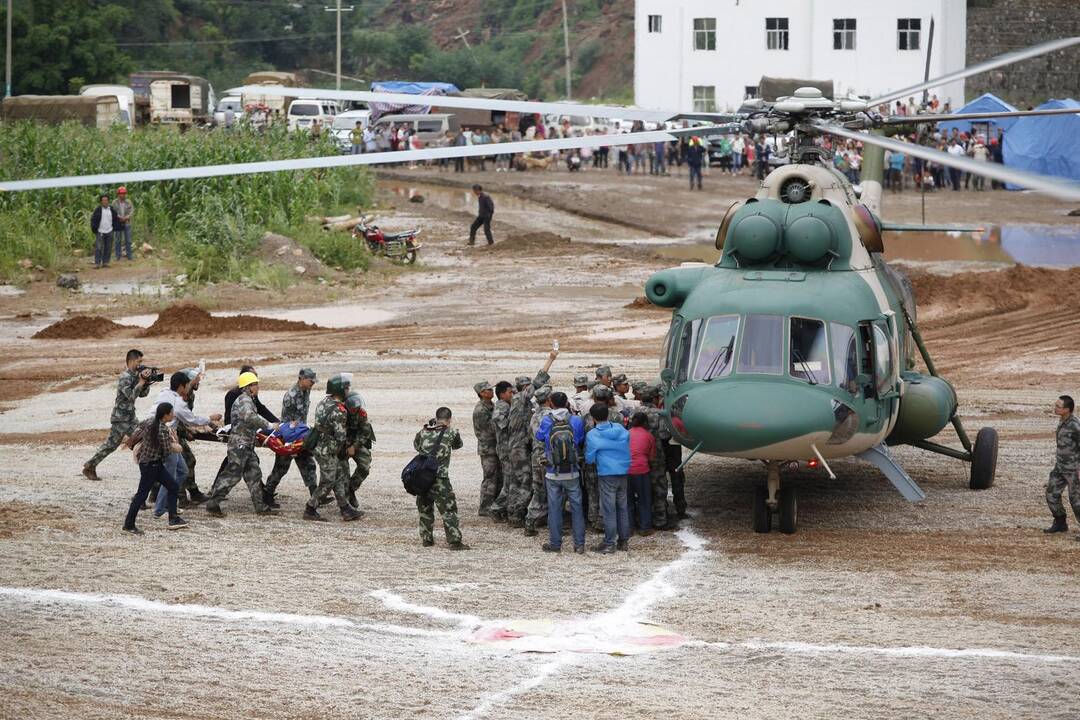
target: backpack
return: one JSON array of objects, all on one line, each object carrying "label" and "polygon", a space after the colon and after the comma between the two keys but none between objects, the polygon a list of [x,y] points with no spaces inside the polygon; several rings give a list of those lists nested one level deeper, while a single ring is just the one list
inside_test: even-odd
[{"label": "backpack", "polygon": [[435,483],[439,466],[437,452],[447,428],[443,427],[432,449],[433,454],[429,455],[421,453],[416,455],[404,468],[401,475],[404,488],[410,495],[418,496],[427,492]]},{"label": "backpack", "polygon": [[578,465],[578,452],[573,430],[567,418],[566,420],[555,420],[549,430],[548,437],[548,455],[551,466],[556,472],[568,472]]}]

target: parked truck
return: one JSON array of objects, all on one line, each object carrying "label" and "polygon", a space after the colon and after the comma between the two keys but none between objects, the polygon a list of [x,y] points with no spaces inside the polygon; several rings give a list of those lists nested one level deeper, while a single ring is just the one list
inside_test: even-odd
[{"label": "parked truck", "polygon": [[31,120],[52,124],[60,124],[67,121],[77,121],[87,126],[105,130],[116,124],[123,124],[120,113],[120,105],[116,96],[86,96],[82,95],[68,96],[44,96],[25,95],[5,98],[0,105],[0,116],[4,121]]},{"label": "parked truck", "polygon": [[134,129],[135,121],[135,98],[134,91],[129,87],[121,85],[95,84],[83,86],[80,90],[79,95],[86,96],[100,97],[107,96],[114,96],[119,104],[120,122],[130,129]]},{"label": "parked truck", "polygon": [[[290,105],[295,98],[279,93],[275,94],[245,93],[241,99],[244,110],[251,118],[257,118],[264,122],[283,121],[287,119]],[[297,87],[301,84],[299,78],[293,73],[274,71],[262,71],[249,74],[245,79],[244,85],[261,85],[289,87]]]},{"label": "parked truck", "polygon": [[208,81],[197,76],[181,75],[152,78],[149,84],[149,105],[150,123],[177,124],[182,126],[205,125],[212,123],[216,100],[212,87]]}]

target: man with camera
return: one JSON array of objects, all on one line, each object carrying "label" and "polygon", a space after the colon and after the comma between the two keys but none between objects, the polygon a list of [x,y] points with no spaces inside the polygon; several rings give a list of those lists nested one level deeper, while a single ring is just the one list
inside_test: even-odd
[{"label": "man with camera", "polygon": [[96,481],[100,480],[96,472],[97,465],[106,457],[119,447],[125,438],[133,433],[138,423],[135,408],[136,398],[148,396],[150,383],[163,380],[164,376],[157,368],[148,367],[142,364],[144,356],[139,349],[130,349],[126,357],[126,370],[119,376],[116,398],[110,420],[111,426],[109,435],[94,455],[83,465],[82,474],[90,480]]}]

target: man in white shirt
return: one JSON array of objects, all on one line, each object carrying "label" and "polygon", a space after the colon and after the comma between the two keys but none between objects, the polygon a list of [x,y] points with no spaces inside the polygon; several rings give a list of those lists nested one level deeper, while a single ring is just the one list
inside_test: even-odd
[{"label": "man in white shirt", "polygon": [[[948,149],[948,154],[952,156],[962,158],[966,157],[966,151],[959,138],[954,138],[951,143]],[[952,187],[954,191],[959,191],[962,174],[961,169],[950,167],[949,170]]]},{"label": "man in white shirt", "polygon": [[94,267],[108,267],[112,249],[112,243],[114,227],[114,219],[109,194],[102,194],[100,198],[100,204],[94,211],[91,218],[91,229],[95,233],[94,256]]},{"label": "man in white shirt", "polygon": [[[170,376],[170,385],[168,389],[162,388],[150,409],[150,416],[154,415],[159,404],[166,402],[173,406],[174,419],[169,425],[178,435],[184,431],[184,427],[193,427],[208,426],[213,422],[220,421],[221,415],[217,414],[206,417],[196,415],[189,407],[186,399],[187,391],[192,380],[186,371],[179,371]],[[165,469],[182,489],[185,485],[188,473],[187,464],[181,451],[168,454],[165,460]],[[167,495],[159,492],[154,510],[155,517],[161,517],[167,510],[166,502]]]}]

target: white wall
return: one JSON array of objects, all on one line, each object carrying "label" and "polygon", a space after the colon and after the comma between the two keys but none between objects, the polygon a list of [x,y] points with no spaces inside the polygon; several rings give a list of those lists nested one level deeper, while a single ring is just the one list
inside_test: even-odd
[{"label": "white wall", "polygon": [[[635,27],[635,102],[639,107],[685,111],[693,110],[693,85],[715,86],[718,111],[737,109],[747,86],[757,86],[762,75],[835,81],[837,94],[853,93],[873,96],[915,84],[923,79],[931,15],[936,23],[931,69],[931,78],[963,68],[966,51],[966,0],[907,0],[891,3],[880,0],[636,0]],[[765,17],[786,17],[789,21],[789,51],[766,49]],[[705,17],[717,18],[716,51],[694,51],[693,19]],[[897,18],[922,18],[919,51],[897,50]],[[833,50],[833,18],[855,18],[857,22],[856,50]],[[951,98],[954,109],[963,105],[963,80],[932,91],[943,101]],[[648,33],[648,15],[662,16],[662,33]]]}]

